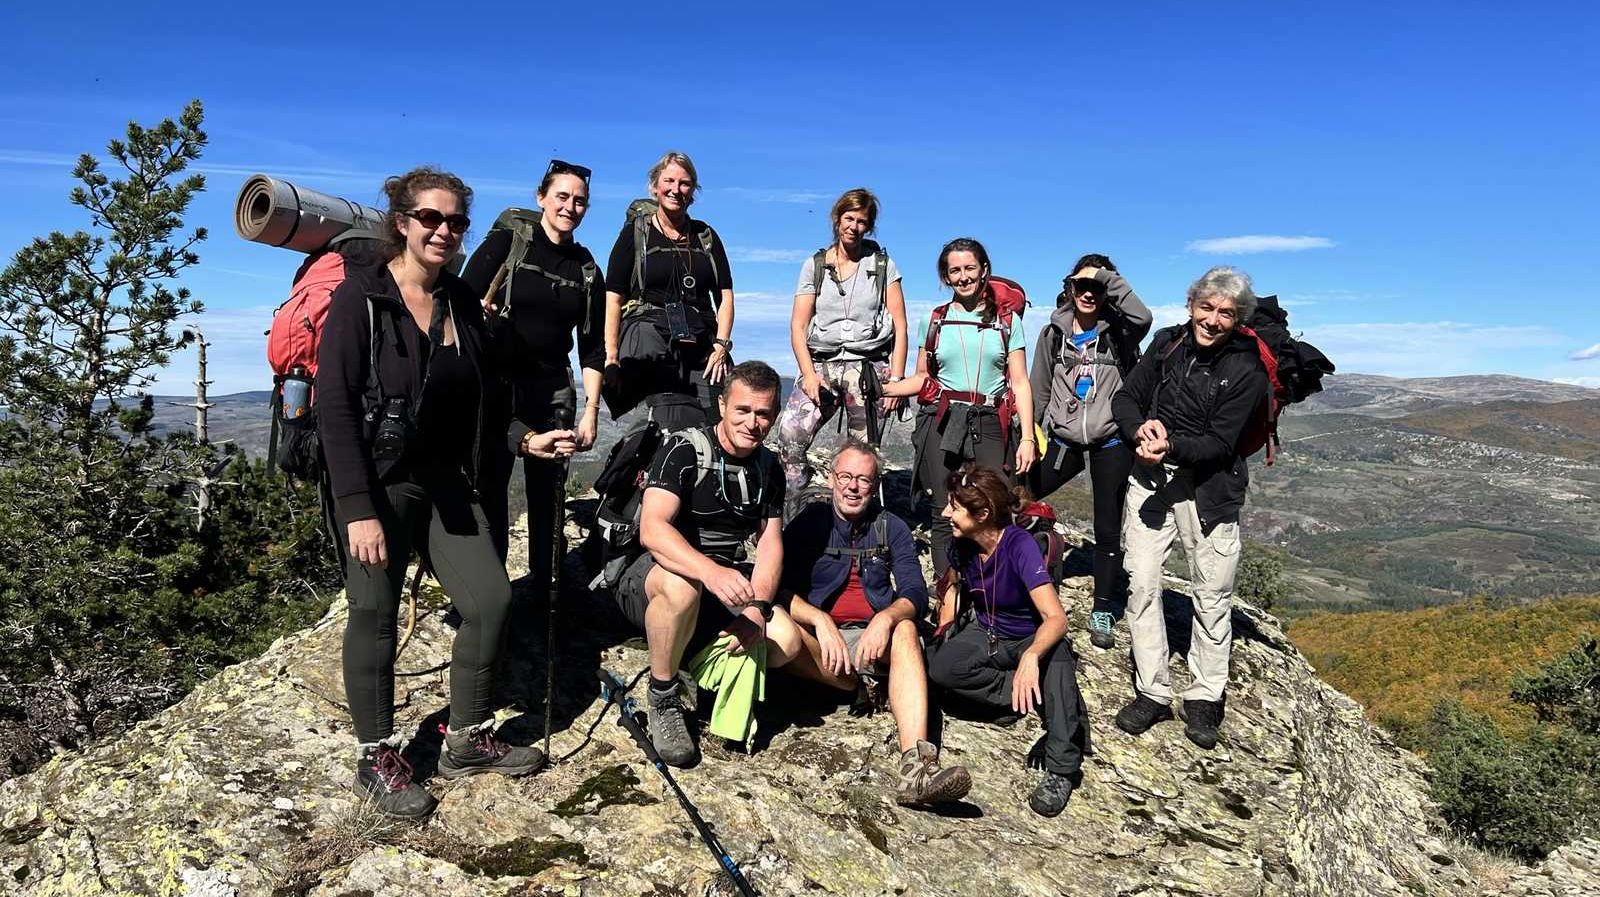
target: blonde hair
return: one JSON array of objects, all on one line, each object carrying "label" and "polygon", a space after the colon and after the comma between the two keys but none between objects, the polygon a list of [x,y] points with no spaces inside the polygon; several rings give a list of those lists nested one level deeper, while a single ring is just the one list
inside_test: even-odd
[{"label": "blonde hair", "polygon": [[648,177],[647,186],[653,189],[660,174],[670,165],[676,164],[685,170],[693,184],[692,196],[697,196],[701,188],[701,183],[693,162],[686,154],[675,150],[666,152],[648,171]]}]

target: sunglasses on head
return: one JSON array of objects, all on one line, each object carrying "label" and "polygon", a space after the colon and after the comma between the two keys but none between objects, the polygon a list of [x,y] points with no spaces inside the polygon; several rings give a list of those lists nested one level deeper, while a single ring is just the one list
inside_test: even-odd
[{"label": "sunglasses on head", "polygon": [[446,215],[432,208],[422,208],[404,211],[400,214],[415,220],[424,227],[431,230],[437,229],[441,224],[446,224],[452,233],[460,234],[466,231],[470,225],[470,219],[466,214],[458,213]]},{"label": "sunglasses on head", "polygon": [[591,178],[592,172],[590,168],[584,166],[572,164],[558,159],[551,159],[544,176],[548,177],[553,175],[570,174],[577,176],[587,184]]}]

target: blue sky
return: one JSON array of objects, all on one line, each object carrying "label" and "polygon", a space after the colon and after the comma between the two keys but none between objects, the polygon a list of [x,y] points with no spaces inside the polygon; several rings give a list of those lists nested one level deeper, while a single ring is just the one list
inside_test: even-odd
[{"label": "blue sky", "polygon": [[[261,334],[300,257],[238,239],[231,226],[232,198],[255,170],[375,205],[382,177],[424,162],[452,168],[476,188],[474,244],[500,207],[532,203],[532,185],[552,155],[595,168],[594,207],[578,236],[603,260],[652,160],[671,147],[695,157],[705,190],[693,213],[715,225],[732,252],[737,294],[736,357],[762,357],[792,372],[785,323],[801,259],[829,239],[826,211],[838,191],[865,184],[884,201],[878,236],[898,260],[915,314],[940,299],[933,268],[939,245],[958,234],[984,240],[999,272],[1022,282],[1036,302],[1050,304],[1068,265],[1085,251],[1107,252],[1164,320],[1179,314],[1185,285],[1212,264],[1236,263],[1289,302],[1293,324],[1348,371],[1420,376],[1496,372],[1600,384],[1599,180],[1593,158],[1600,129],[1600,14],[1587,4],[1377,3],[1079,4],[754,4],[429,6],[277,3],[253,13],[181,0],[169,4],[9,4],[0,19],[12,49],[0,66],[0,180],[10,205],[0,222],[0,249],[7,257],[35,234],[85,224],[65,198],[76,153],[97,152],[132,119],[151,124],[195,96],[205,101],[211,142],[200,164],[210,183],[189,217],[212,231],[186,284],[206,303],[216,392],[263,388],[268,382]],[[177,392],[192,375],[192,358],[179,357],[162,386]]]}]

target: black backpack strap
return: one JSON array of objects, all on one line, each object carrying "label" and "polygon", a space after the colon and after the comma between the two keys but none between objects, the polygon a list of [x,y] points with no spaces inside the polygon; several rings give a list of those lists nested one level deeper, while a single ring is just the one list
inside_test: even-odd
[{"label": "black backpack strap", "polygon": [[594,288],[599,278],[597,265],[592,257],[582,265],[583,289],[585,297],[584,306],[585,312],[579,331],[584,335],[589,335],[593,314]]},{"label": "black backpack strap", "polygon": [[692,231],[696,223],[700,225],[700,230],[696,233],[702,249],[707,258],[708,264],[712,274],[712,306],[714,312],[719,312],[721,300],[720,294],[721,288],[713,251],[716,241],[714,233],[710,227],[703,222],[697,222],[691,219],[690,226]]},{"label": "black backpack strap", "polygon": [[813,294],[814,300],[821,295],[821,290],[826,274],[826,247],[817,251],[813,256]]}]

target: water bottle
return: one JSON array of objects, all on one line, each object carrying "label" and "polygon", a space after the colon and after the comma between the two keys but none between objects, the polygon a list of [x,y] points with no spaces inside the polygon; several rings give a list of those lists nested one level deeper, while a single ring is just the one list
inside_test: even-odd
[{"label": "water bottle", "polygon": [[281,413],[284,420],[295,420],[305,415],[309,409],[311,381],[305,367],[295,366],[284,378],[281,384]]}]

